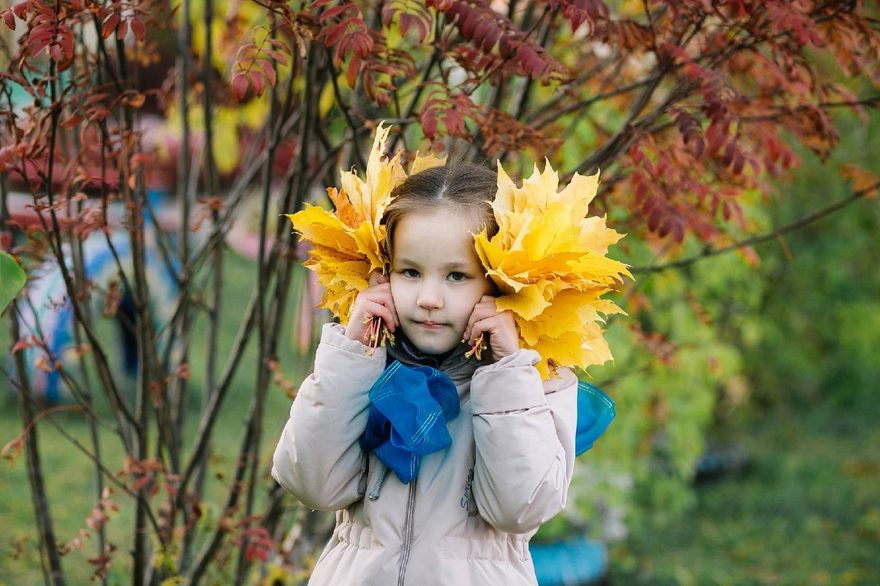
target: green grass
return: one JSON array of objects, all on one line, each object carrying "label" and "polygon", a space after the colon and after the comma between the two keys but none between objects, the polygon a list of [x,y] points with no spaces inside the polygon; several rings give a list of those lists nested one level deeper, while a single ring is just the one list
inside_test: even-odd
[{"label": "green grass", "polygon": [[697,508],[689,515],[665,526],[650,525],[635,533],[628,542],[612,548],[612,584],[736,585],[743,584],[804,585],[880,585],[880,451],[880,429],[876,425],[876,413],[880,412],[880,401],[876,398],[844,410],[819,405],[812,410],[777,408],[767,413],[752,413],[750,419],[724,432],[727,437],[741,442],[749,452],[751,465],[744,474],[721,479],[697,488]]},{"label": "green grass", "polygon": [[[79,412],[60,412],[37,424],[43,468],[57,540],[64,543],[77,536],[94,504],[94,468],[88,457],[77,451],[52,423],[57,422],[68,433],[87,446],[91,446],[86,418]],[[0,461],[0,517],[4,530],[0,542],[0,585],[42,584],[33,509],[23,453],[12,462]],[[215,441],[210,459],[213,474],[207,481],[206,524],[212,524],[218,517],[244,429],[244,422],[256,385],[256,348],[252,339],[230,389],[216,426]],[[221,370],[231,348],[256,278],[255,264],[229,254],[224,265],[225,313],[219,340]],[[124,550],[131,541],[132,509],[129,497],[117,489],[111,497],[121,506],[107,525],[109,541],[118,546],[110,573],[110,583],[129,583],[129,557]],[[201,410],[201,390],[204,386],[206,320],[200,319],[194,328],[188,406],[190,445]],[[286,421],[290,400],[278,387],[272,385],[268,395],[261,454],[266,472],[277,436]],[[70,584],[89,583],[93,571],[87,560],[96,554],[94,534],[82,549],[63,557],[62,562]],[[0,385],[0,444],[4,444],[22,430],[17,398],[7,392],[3,380]],[[294,381],[300,377],[305,363],[296,358],[291,346],[289,313],[281,330],[280,355],[284,375]],[[115,434],[109,429],[101,429],[100,442],[107,467],[115,471],[123,466],[123,451]],[[116,335],[111,323],[100,328],[105,335]],[[111,421],[105,404],[101,415]]]}]

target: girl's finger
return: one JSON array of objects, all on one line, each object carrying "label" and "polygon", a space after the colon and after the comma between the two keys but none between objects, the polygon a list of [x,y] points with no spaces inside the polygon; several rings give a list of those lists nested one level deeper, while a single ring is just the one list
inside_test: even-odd
[{"label": "girl's finger", "polygon": [[488,342],[495,360],[497,360],[514,352],[519,348],[519,342],[514,323],[506,313],[496,313],[495,314],[475,323],[473,328],[472,335],[474,339],[483,333],[488,334]]},{"label": "girl's finger", "polygon": [[479,334],[473,332],[473,328],[476,323],[487,318],[497,314],[494,304],[487,304],[481,301],[476,304],[472,312],[465,330],[464,335],[465,340],[473,341]]},{"label": "girl's finger", "polygon": [[385,286],[388,288],[382,292],[383,294],[376,301],[387,307],[393,317],[395,325],[399,325],[399,322],[397,314],[396,307],[394,303],[393,297],[390,290],[390,286]]},{"label": "girl's finger", "polygon": [[471,330],[469,340],[472,341],[476,340],[480,335],[485,333],[491,336],[493,332],[495,324],[491,315],[475,322]]},{"label": "girl's finger", "polygon": [[390,289],[390,285],[386,284],[381,284],[376,286],[368,288],[358,296],[366,301],[380,304],[387,307],[393,317],[394,326],[399,325],[396,309]]},{"label": "girl's finger", "polygon": [[363,307],[363,319],[369,319],[373,317],[380,317],[383,321],[388,329],[393,332],[396,326],[394,314],[384,305],[371,300],[367,300]]}]

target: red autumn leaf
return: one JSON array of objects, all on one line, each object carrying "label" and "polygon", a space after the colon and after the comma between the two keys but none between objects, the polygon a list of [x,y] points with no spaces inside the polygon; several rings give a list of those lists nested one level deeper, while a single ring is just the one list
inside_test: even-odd
[{"label": "red autumn leaf", "polygon": [[504,59],[508,59],[514,56],[519,43],[510,35],[504,34],[499,38],[499,53]]},{"label": "red autumn leaf", "polygon": [[116,28],[119,22],[120,18],[119,13],[115,12],[111,12],[102,22],[102,37],[107,38],[111,35]]},{"label": "red autumn leaf", "polygon": [[58,27],[57,35],[58,43],[63,52],[63,56],[67,59],[72,59],[74,55],[74,40],[73,31],[67,25]]},{"label": "red autumn leaf", "polygon": [[346,77],[346,81],[349,87],[355,87],[356,82],[358,74],[360,70],[361,58],[355,54],[350,61],[345,73]]},{"label": "red autumn leaf", "polygon": [[353,30],[347,31],[346,35],[341,41],[338,48],[344,53],[350,52],[359,57],[363,57],[370,53],[373,47],[373,42],[371,37],[365,32],[363,20],[359,18],[354,19],[349,19],[348,23],[354,27]]},{"label": "red autumn leaf", "polygon": [[841,177],[845,180],[851,183],[855,191],[864,191],[866,198],[873,198],[878,196],[878,186],[880,186],[880,177],[856,164],[851,163],[841,165],[840,170]]},{"label": "red autumn leaf", "polygon": [[734,155],[733,170],[734,174],[739,175],[743,172],[744,167],[745,163],[745,157],[741,151],[737,150]]},{"label": "red autumn leaf", "polygon": [[749,246],[745,246],[737,249],[737,253],[744,259],[749,266],[756,267],[761,264],[761,260],[755,249]]},{"label": "red autumn leaf", "polygon": [[35,56],[37,55],[53,41],[53,33],[51,29],[47,29],[47,27],[41,26],[33,29],[30,36],[28,38],[28,48],[30,53]]},{"label": "red autumn leaf", "polygon": [[144,23],[141,19],[136,17],[130,20],[130,27],[133,34],[135,38],[139,41],[144,41],[146,34],[146,27]]},{"label": "red autumn leaf", "polygon": [[464,4],[462,7],[462,11],[456,24],[462,37],[468,40],[473,39],[474,30],[479,17],[475,10],[467,9]]},{"label": "red autumn leaf", "polygon": [[2,15],[4,22],[9,29],[14,31],[16,27],[16,21],[15,16],[11,9],[6,9],[8,10],[3,11]]},{"label": "red autumn leaf", "polygon": [[83,119],[82,115],[74,114],[67,117],[60,121],[59,125],[63,128],[74,128],[78,126]]},{"label": "red autumn leaf", "polygon": [[648,214],[647,225],[648,229],[653,232],[656,232],[660,223],[662,215],[662,211],[658,208],[653,210]]},{"label": "red autumn leaf", "polygon": [[249,87],[249,83],[247,75],[241,71],[239,71],[233,74],[231,82],[231,86],[233,94],[237,101],[242,101],[247,93]]},{"label": "red autumn leaf", "polygon": [[709,154],[714,155],[723,145],[726,140],[726,129],[727,125],[713,123],[709,127],[706,132],[707,145]]},{"label": "red autumn leaf", "polygon": [[24,350],[30,348],[32,344],[26,340],[20,338],[13,346],[10,353],[14,355],[21,350]]},{"label": "red autumn leaf", "polygon": [[267,49],[263,51],[266,55],[270,57],[283,66],[288,64],[288,58],[286,54],[279,50]]},{"label": "red autumn leaf", "polygon": [[673,235],[674,241],[679,243],[683,242],[685,234],[684,225],[680,222],[676,221],[673,226]]},{"label": "red autumn leaf", "polygon": [[731,217],[731,202],[727,201],[723,201],[721,205],[722,215],[725,221],[729,221]]},{"label": "red autumn leaf", "polygon": [[59,43],[54,43],[48,46],[48,54],[52,60],[58,62],[63,60],[66,56],[63,48]]},{"label": "red autumn leaf", "polygon": [[128,31],[128,21],[124,19],[119,22],[119,23],[116,29],[116,39],[120,40],[124,39]]},{"label": "red autumn leaf", "polygon": [[669,234],[672,227],[672,219],[668,216],[661,221],[658,232],[658,236],[664,237]]},{"label": "red autumn leaf", "polygon": [[495,26],[493,27],[488,27],[483,35],[483,39],[480,45],[480,47],[483,51],[488,53],[496,44],[502,36],[503,32],[500,27]]},{"label": "red autumn leaf", "polygon": [[178,487],[172,482],[165,481],[163,485],[166,492],[172,498],[176,496],[178,492]]},{"label": "red autumn leaf", "polygon": [[336,18],[342,15],[350,8],[350,4],[342,4],[329,8],[321,13],[320,20],[323,22],[331,20]]},{"label": "red autumn leaf", "polygon": [[256,95],[261,96],[262,95],[266,85],[266,80],[261,71],[254,69],[248,70],[248,77]]},{"label": "red autumn leaf", "polygon": [[451,108],[446,110],[444,120],[449,134],[455,136],[460,136],[465,134],[464,119],[457,109]]},{"label": "red autumn leaf", "polygon": [[267,79],[270,86],[274,87],[276,83],[276,72],[273,65],[270,61],[261,58],[258,62],[266,76]]},{"label": "red autumn leaf", "polygon": [[[649,214],[655,210],[655,209],[662,208],[663,204],[661,198],[657,196],[653,196],[646,199],[642,205],[641,210],[642,214]],[[639,183],[639,188],[646,191],[647,187],[643,183]]]},{"label": "red autumn leaf", "polygon": [[0,452],[0,456],[12,463],[22,450],[24,445],[25,432],[24,431],[5,444]]},{"label": "red autumn leaf", "polygon": [[131,490],[135,491],[139,491],[147,486],[151,482],[151,478],[146,475],[140,475],[132,481],[130,486]]},{"label": "red autumn leaf", "polygon": [[437,129],[437,119],[436,115],[433,111],[427,110],[429,111],[423,111],[420,115],[421,126],[425,134],[429,139],[433,139],[436,135]]},{"label": "red autumn leaf", "polygon": [[474,28],[472,41],[477,46],[482,47],[484,40],[490,29],[494,24],[492,20],[483,16],[477,20]]},{"label": "red autumn leaf", "polygon": [[325,30],[325,34],[323,40],[326,46],[331,47],[337,44],[342,36],[346,31],[347,27],[343,24],[337,24]]}]

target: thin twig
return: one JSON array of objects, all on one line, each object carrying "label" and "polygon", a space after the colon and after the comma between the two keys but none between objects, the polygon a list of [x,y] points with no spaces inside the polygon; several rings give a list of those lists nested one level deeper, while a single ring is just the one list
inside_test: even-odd
[{"label": "thin twig", "polygon": [[327,61],[327,65],[330,69],[330,77],[336,101],[349,127],[352,137],[352,151],[356,161],[358,168],[366,169],[366,164],[360,152],[358,141],[359,126],[355,123],[351,116],[350,111],[353,109],[345,103],[340,92],[337,79],[338,74],[332,60],[332,56],[329,48],[325,48]]},{"label": "thin twig", "polygon": [[857,190],[847,197],[795,221],[758,235],[752,236],[723,247],[706,247],[701,253],[671,262],[631,268],[631,272],[643,274],[658,272],[671,269],[682,268],[703,259],[715,256],[774,239],[782,235],[808,225],[859,200],[880,189],[880,181],[869,187]]}]

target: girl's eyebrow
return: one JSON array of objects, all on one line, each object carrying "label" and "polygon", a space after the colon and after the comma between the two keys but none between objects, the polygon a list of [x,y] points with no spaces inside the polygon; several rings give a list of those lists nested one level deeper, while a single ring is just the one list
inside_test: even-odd
[{"label": "girl's eyebrow", "polygon": [[[443,264],[440,268],[444,270],[469,270],[471,267],[469,263],[458,261],[454,261]],[[420,264],[415,261],[405,258],[398,258],[393,261],[394,266],[399,264],[406,265],[417,266]]]},{"label": "girl's eyebrow", "polygon": [[466,270],[471,268],[469,264],[457,261],[453,261],[445,264],[440,267],[446,270]]}]

